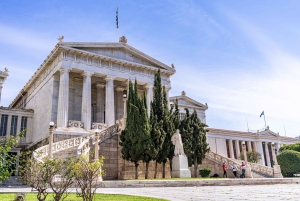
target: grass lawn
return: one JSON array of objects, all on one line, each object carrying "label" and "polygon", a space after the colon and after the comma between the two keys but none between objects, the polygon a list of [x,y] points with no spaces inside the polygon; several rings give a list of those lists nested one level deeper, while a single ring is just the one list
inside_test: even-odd
[{"label": "grass lawn", "polygon": [[[96,194],[95,199],[96,201],[100,200],[107,201],[117,201],[121,200],[122,201],[166,201],[165,199],[161,199],[145,197],[136,196],[122,195],[100,194]],[[16,195],[17,194],[12,193],[8,193],[6,194],[0,194],[0,200],[3,201],[12,201],[15,199]],[[82,201],[82,198],[80,197],[76,197],[76,194],[69,194],[68,197],[63,201]],[[27,193],[25,199],[27,201],[37,201],[36,195],[38,195],[35,193]],[[49,194],[47,197],[46,201],[53,201],[53,194]]]}]

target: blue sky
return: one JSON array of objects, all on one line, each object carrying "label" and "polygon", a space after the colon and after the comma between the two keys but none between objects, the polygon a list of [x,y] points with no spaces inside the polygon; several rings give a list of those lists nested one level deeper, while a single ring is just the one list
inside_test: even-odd
[{"label": "blue sky", "polygon": [[246,118],[250,129],[255,130],[264,128],[264,119],[258,117],[264,109],[266,120],[272,131],[285,135],[284,125],[286,129],[286,135],[292,137],[300,135],[300,37],[299,13],[300,9],[300,1],[276,1],[272,0],[258,1],[225,1],[221,0],[209,1],[191,1],[187,0],[165,1],[153,0],[127,1],[92,1],[86,0],[58,1],[26,1],[2,0],[0,4],[0,69],[9,68],[10,75],[4,85],[3,90],[1,104],[7,107],[57,43],[58,36],[64,35],[66,42],[117,42],[119,35],[116,28],[115,13],[118,5],[119,13],[120,35],[125,35],[128,40],[128,44],[136,48],[168,65],[174,62],[177,72],[172,78],[172,88],[170,95],[179,95],[184,89],[188,96],[202,103],[208,103],[207,118],[207,123],[210,127],[246,131],[247,127]]}]

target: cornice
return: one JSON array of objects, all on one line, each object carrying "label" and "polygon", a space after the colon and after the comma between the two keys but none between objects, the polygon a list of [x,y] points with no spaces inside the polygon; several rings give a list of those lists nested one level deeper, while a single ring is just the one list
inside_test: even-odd
[{"label": "cornice", "polygon": [[[100,59],[101,60],[114,62],[119,64],[128,65],[135,67],[142,68],[154,71],[157,71],[157,67],[155,67],[143,64],[133,62],[125,60],[107,56],[96,53],[94,53],[87,51],[70,47],[62,46],[60,47],[68,52],[77,53],[92,57],[96,57]],[[168,69],[169,70],[164,69],[160,69],[162,73],[165,73],[169,75],[173,75],[176,71],[172,71]],[[162,65],[161,67],[163,67]]]},{"label": "cornice", "polygon": [[[170,97],[170,102],[171,100],[173,101],[177,99],[177,100],[182,99],[186,100],[187,101],[195,104],[196,105],[200,105],[197,107],[201,108],[202,106],[202,109],[207,110],[208,108],[207,104],[205,104],[205,105],[185,95],[182,95],[178,96],[174,96]],[[177,104],[180,105],[185,105],[183,104]],[[193,106],[196,107],[198,106]],[[186,104],[185,106],[187,106]]]}]

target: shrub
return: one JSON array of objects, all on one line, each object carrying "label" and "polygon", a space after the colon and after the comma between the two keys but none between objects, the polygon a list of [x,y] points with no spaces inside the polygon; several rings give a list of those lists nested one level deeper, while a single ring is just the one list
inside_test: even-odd
[{"label": "shrub", "polygon": [[287,150],[282,152],[277,156],[277,159],[279,166],[280,164],[282,175],[285,177],[293,177],[293,174],[298,173],[300,170],[300,165],[299,167],[300,161],[300,153],[296,151],[291,150]]},{"label": "shrub", "polygon": [[206,167],[205,168],[201,168],[199,171],[199,173],[201,176],[202,177],[209,177],[210,173],[211,173],[211,169]]},{"label": "shrub", "polygon": [[[253,151],[249,151],[245,154],[247,154],[247,161],[251,163],[257,163],[261,158],[261,154],[257,152]],[[246,160],[244,159],[244,155],[242,152],[240,155],[241,160]]]},{"label": "shrub", "polygon": [[285,145],[281,147],[280,146],[279,152],[282,152],[286,150],[292,150],[300,152],[300,142],[293,144]]}]

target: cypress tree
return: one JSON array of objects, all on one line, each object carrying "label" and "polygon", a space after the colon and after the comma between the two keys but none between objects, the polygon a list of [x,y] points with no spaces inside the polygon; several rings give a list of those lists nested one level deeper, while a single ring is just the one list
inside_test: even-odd
[{"label": "cypress tree", "polygon": [[162,177],[165,178],[165,165],[167,161],[168,157],[170,157],[171,154],[173,158],[174,152],[174,146],[171,141],[171,138],[174,133],[175,133],[175,129],[168,106],[168,101],[165,87],[163,87],[163,109],[164,107],[163,114],[163,128],[166,134],[165,139],[163,143],[162,149],[158,154],[158,155],[157,159],[158,163],[163,163],[163,172]]},{"label": "cypress tree", "polygon": [[201,122],[202,121],[198,118],[197,113],[198,112],[194,111],[191,116],[191,126],[193,127],[193,131],[194,131],[192,134],[194,141],[193,139],[192,148],[192,161],[194,165],[194,175],[196,176],[198,172],[198,164],[201,164],[203,159],[205,158],[205,154],[210,150],[208,146],[208,144],[206,140],[206,131],[205,127],[207,127],[207,125]]},{"label": "cypress tree", "polygon": [[[177,128],[178,130],[181,122],[180,119],[180,112],[178,106],[178,100],[176,99],[175,103],[171,106],[170,113],[170,118],[174,127],[174,130],[175,132]],[[174,154],[174,150],[175,146],[170,142],[169,152],[168,157],[170,165],[170,172],[172,172],[172,161]],[[173,134],[174,133],[171,133],[171,138]],[[173,110],[175,106],[175,110],[173,112]]]},{"label": "cypress tree", "polygon": [[159,70],[155,73],[154,82],[154,93],[153,100],[151,103],[150,117],[151,131],[151,136],[153,144],[153,157],[152,159],[156,161],[155,165],[155,169],[154,178],[156,178],[157,174],[157,165],[159,158],[159,153],[161,153],[166,134],[166,133],[163,128],[164,120],[164,115],[163,98],[161,81],[160,70]]},{"label": "cypress tree", "polygon": [[191,116],[189,112],[188,108],[185,108],[186,113],[185,117],[182,121],[180,125],[180,131],[182,139],[184,151],[186,156],[187,156],[188,160],[189,168],[192,164],[193,144],[193,136],[194,128],[192,127]]},{"label": "cypress tree", "polygon": [[133,162],[135,166],[135,179],[139,178],[137,170],[140,160],[145,160],[145,153],[150,153],[149,139],[150,141],[150,129],[149,120],[147,114],[147,110],[144,103],[144,99],[139,99],[137,89],[137,83],[135,79],[135,85],[134,90],[131,80],[129,83],[129,94],[127,102],[127,113],[126,128],[121,132],[120,139],[120,144],[122,147],[121,151],[123,159]]}]

